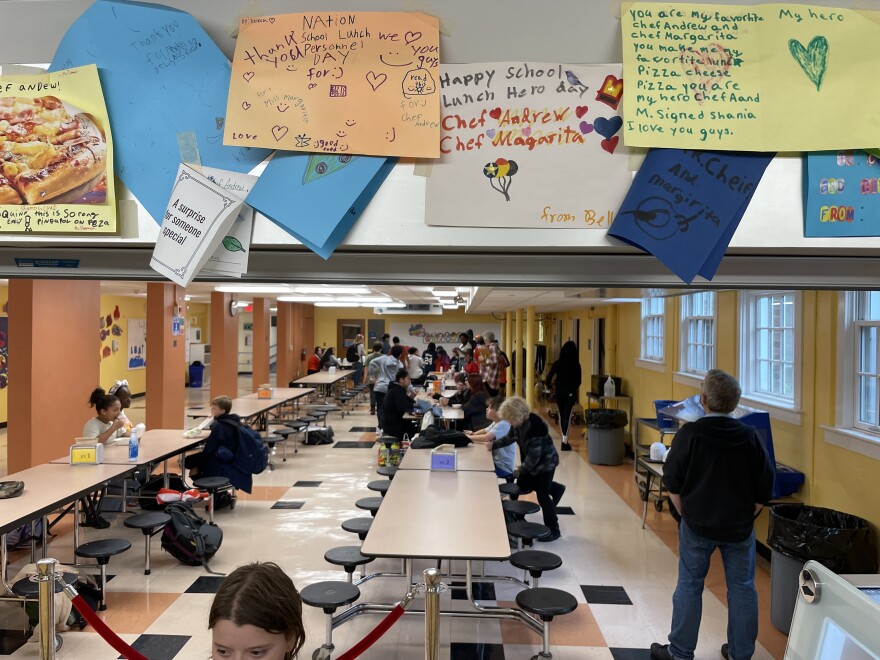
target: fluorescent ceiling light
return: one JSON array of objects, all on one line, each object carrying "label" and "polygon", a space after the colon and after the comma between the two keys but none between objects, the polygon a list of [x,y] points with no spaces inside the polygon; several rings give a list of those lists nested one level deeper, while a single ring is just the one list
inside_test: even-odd
[{"label": "fluorescent ceiling light", "polygon": [[372,293],[367,287],[363,286],[296,286],[293,291],[299,294],[325,294],[327,295],[342,294],[352,295],[357,294],[368,294]]},{"label": "fluorescent ceiling light", "polygon": [[266,294],[277,294],[290,293],[290,287],[283,285],[245,285],[222,285],[214,288],[215,291],[229,293],[243,293]]},{"label": "fluorescent ceiling light", "polygon": [[435,297],[442,298],[451,298],[457,296],[458,294],[457,290],[453,288],[446,289],[444,288],[436,288],[432,289],[432,293]]},{"label": "fluorescent ceiling light", "polygon": [[391,302],[381,305],[381,307],[388,308],[406,308],[407,304],[406,303],[398,302]]},{"label": "fluorescent ceiling light", "polygon": [[455,303],[443,303],[442,306],[443,309],[457,309],[458,305]]},{"label": "fluorescent ceiling light", "polygon": [[392,302],[392,299],[388,297],[377,297],[361,297],[357,298],[351,297],[337,297],[334,302],[354,304],[383,304]]},{"label": "fluorescent ceiling light", "polygon": [[[359,307],[363,305],[358,304],[347,303],[333,302],[316,302],[315,305],[317,307],[349,307],[347,308],[355,307]],[[373,306],[371,304],[367,306]]]},{"label": "fluorescent ceiling light", "polygon": [[310,296],[288,295],[276,297],[278,302],[304,302],[309,303],[328,302],[332,302],[335,300],[330,296]]}]

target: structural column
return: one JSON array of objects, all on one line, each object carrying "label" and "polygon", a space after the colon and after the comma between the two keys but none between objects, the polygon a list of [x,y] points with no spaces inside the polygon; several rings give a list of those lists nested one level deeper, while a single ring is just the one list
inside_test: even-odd
[{"label": "structural column", "polygon": [[[99,385],[101,348],[98,321],[100,314],[100,284],[95,281],[71,281],[11,279],[9,283],[9,333],[8,448],[7,452],[8,472],[12,473],[64,456],[75,438],[81,437],[84,423],[96,413],[88,407],[89,394]],[[38,488],[40,484],[28,484],[27,488]]]},{"label": "structural column", "polygon": [[523,383],[523,364],[525,357],[522,349],[524,344],[522,333],[522,308],[517,308],[515,312],[515,327],[514,331],[516,356],[515,365],[515,394],[519,396],[524,396]]},{"label": "structural column", "polygon": [[534,409],[536,400],[535,395],[535,386],[536,382],[535,371],[535,351],[536,339],[535,326],[536,318],[534,306],[528,306],[526,312],[526,345],[527,349],[526,370],[526,398],[530,409]]},{"label": "structural column", "polygon": [[277,317],[276,340],[277,351],[276,374],[277,386],[282,387],[287,386],[290,381],[295,378],[294,359],[292,340],[293,313],[294,303],[278,301]]},{"label": "structural column", "polygon": [[211,385],[210,390],[212,399],[218,396],[225,395],[235,399],[238,395],[238,317],[232,315],[230,306],[233,301],[232,294],[214,291],[211,294]]},{"label": "structural column", "polygon": [[[504,344],[504,349],[509,357],[514,356],[515,346],[512,334],[512,316],[511,312],[506,312],[505,317]],[[509,366],[506,370],[506,376],[505,397],[511,397],[513,390],[513,373]]]},{"label": "structural column", "polygon": [[[270,384],[270,307],[272,303],[272,299],[261,297],[255,297],[253,301],[253,328],[252,332],[253,344],[253,357],[252,361],[253,387],[255,392],[261,384]],[[288,385],[285,380],[283,386]],[[279,382],[277,385],[282,386]]]},{"label": "structural column", "polygon": [[175,283],[147,283],[147,332],[146,345],[147,361],[146,388],[148,395],[145,420],[148,429],[181,428],[185,421],[185,373],[186,369],[185,350],[187,338],[185,325],[180,326],[181,334],[173,335],[173,319],[184,304],[185,290]]}]

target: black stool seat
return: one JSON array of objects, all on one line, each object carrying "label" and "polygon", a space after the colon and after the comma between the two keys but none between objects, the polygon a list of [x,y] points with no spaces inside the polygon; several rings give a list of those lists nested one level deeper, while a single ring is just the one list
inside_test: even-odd
[{"label": "black stool seat", "polygon": [[[325,553],[324,558],[329,563],[346,567],[347,571],[351,566],[351,571],[356,566],[372,562],[374,558],[365,556],[360,551],[360,546],[340,546],[329,550]],[[366,519],[371,521],[373,519]]]},{"label": "black stool seat", "polygon": [[278,428],[273,430],[273,434],[276,436],[281,436],[278,438],[272,438],[271,436],[264,438],[264,442],[277,442],[282,440],[286,440],[291,434],[298,433],[302,430],[301,429],[293,428]]},{"label": "black stool seat", "polygon": [[394,477],[399,468],[392,466],[384,466],[377,469],[377,473],[381,476],[387,477],[393,480]]},{"label": "black stool seat", "polygon": [[367,498],[362,498],[356,501],[355,506],[360,509],[368,510],[374,517],[382,503],[382,497],[365,497]]},{"label": "black stool seat", "polygon": [[510,564],[520,569],[529,571],[533,577],[540,577],[541,573],[559,568],[562,564],[561,558],[556,554],[544,551],[534,550],[526,550],[513,553],[509,558]]},{"label": "black stool seat", "polygon": [[290,421],[283,423],[287,426],[296,431],[301,430],[307,426],[307,422],[296,420],[292,420],[294,421]]},{"label": "black stool seat", "polygon": [[311,423],[318,421],[318,418],[314,416],[310,415],[301,415],[298,419],[297,421],[303,422],[308,424]]},{"label": "black stool seat", "polygon": [[334,412],[339,410],[338,406],[331,404],[320,404],[318,405],[310,406],[310,409],[325,412]]},{"label": "black stool seat", "polygon": [[522,493],[516,483],[509,483],[499,484],[499,489],[500,493],[505,494],[509,496],[515,497]]},{"label": "black stool seat", "polygon": [[98,563],[108,563],[110,557],[126,551],[131,547],[131,543],[127,540],[123,539],[100,539],[82,544],[75,549],[75,554],[80,557],[93,558],[97,559]]},{"label": "black stool seat", "polygon": [[[39,583],[28,578],[23,578],[13,584],[12,589],[13,593],[21,597],[34,598],[38,597]],[[77,574],[69,573],[63,573],[60,581],[56,575],[55,588],[55,593],[61,592],[63,588],[63,584],[70,585],[75,584],[78,578]]]},{"label": "black stool seat", "polygon": [[520,538],[530,544],[533,540],[541,538],[550,534],[550,528],[542,524],[525,521],[519,521],[507,524],[507,530],[509,534],[515,537]]},{"label": "black stool seat", "polygon": [[557,589],[540,587],[521,591],[516,594],[516,603],[520,608],[538,616],[545,621],[551,621],[554,616],[567,614],[575,610],[578,604],[574,596],[564,591]]},{"label": "black stool seat", "polygon": [[360,592],[357,587],[346,582],[336,581],[324,581],[307,586],[301,590],[300,595],[303,602],[310,606],[322,608],[325,613],[331,613],[340,606],[351,603],[360,597]]},{"label": "black stool seat", "polygon": [[518,500],[506,500],[502,502],[503,510],[511,513],[516,516],[520,517],[540,511],[540,506],[533,502]]},{"label": "black stool seat", "polygon": [[214,476],[210,477],[206,477],[194,480],[192,485],[201,490],[206,490],[208,491],[226,486],[230,484],[230,480],[226,477],[218,476]]},{"label": "black stool seat", "polygon": [[124,526],[131,528],[140,529],[146,534],[148,534],[157,527],[163,526],[169,522],[171,518],[170,515],[160,511],[148,512],[125,518],[123,522]]},{"label": "black stool seat", "polygon": [[345,531],[358,534],[359,538],[364,541],[373,521],[373,518],[361,517],[345,520],[341,525],[342,529]]},{"label": "black stool seat", "polygon": [[377,480],[369,482],[367,486],[369,490],[376,491],[380,493],[384,496],[391,484],[391,479],[387,480]]}]

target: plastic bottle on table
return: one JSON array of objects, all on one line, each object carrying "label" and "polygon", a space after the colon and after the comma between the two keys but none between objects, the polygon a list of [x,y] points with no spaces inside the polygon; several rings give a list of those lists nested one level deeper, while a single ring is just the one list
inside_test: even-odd
[{"label": "plastic bottle on table", "polygon": [[136,462],[138,458],[139,448],[139,428],[136,426],[131,429],[129,440],[129,454],[128,458],[129,462]]}]

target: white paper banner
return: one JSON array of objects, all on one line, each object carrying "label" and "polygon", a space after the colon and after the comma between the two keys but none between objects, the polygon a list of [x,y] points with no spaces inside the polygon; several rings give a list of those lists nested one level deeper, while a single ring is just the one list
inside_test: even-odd
[{"label": "white paper banner", "polygon": [[451,64],[441,66],[441,159],[430,162],[433,166],[427,183],[426,222],[430,225],[528,228],[608,228],[633,179],[621,134],[622,66],[618,64],[592,65],[517,63]]},{"label": "white paper banner", "polygon": [[[206,275],[218,275],[230,277],[240,277],[247,272],[247,268],[255,214],[254,209],[245,204],[240,210],[231,227],[205,265],[201,272]],[[203,173],[212,181],[228,193],[243,201],[259,177],[210,167],[203,167]]]},{"label": "white paper banner", "polygon": [[188,285],[213,253],[228,231],[243,203],[198,172],[185,164],[181,164],[178,171],[150,264],[153,269],[182,286]]}]

